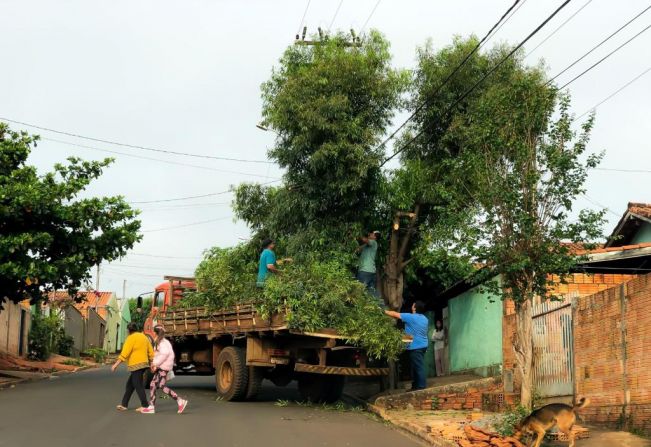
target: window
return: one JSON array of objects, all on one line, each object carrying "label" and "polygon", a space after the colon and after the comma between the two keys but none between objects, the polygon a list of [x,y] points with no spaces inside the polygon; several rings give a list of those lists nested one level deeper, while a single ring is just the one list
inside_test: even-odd
[{"label": "window", "polygon": [[165,298],[165,292],[163,291],[157,291],[154,298],[153,307],[155,308],[163,306]]}]

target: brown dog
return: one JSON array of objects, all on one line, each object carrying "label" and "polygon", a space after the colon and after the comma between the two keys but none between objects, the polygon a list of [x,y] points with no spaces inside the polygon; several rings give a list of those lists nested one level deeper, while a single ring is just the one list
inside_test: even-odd
[{"label": "brown dog", "polygon": [[533,438],[529,446],[539,447],[542,442],[546,432],[555,426],[569,438],[569,447],[574,447],[575,444],[574,435],[572,428],[576,421],[576,410],[587,406],[589,402],[586,398],[582,398],[577,405],[571,406],[564,404],[550,404],[533,411],[530,415],[523,419],[516,427],[516,438],[520,439],[524,433],[528,433],[535,434],[535,445]]}]

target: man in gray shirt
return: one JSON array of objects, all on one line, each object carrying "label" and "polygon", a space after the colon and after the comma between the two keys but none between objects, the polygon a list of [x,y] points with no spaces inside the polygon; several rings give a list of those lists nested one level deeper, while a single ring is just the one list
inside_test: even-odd
[{"label": "man in gray shirt", "polygon": [[376,232],[372,232],[361,239],[362,245],[357,249],[360,254],[358,268],[357,279],[364,284],[367,289],[375,298],[379,299],[379,295],[376,289],[376,258],[378,245],[376,240],[377,238]]}]

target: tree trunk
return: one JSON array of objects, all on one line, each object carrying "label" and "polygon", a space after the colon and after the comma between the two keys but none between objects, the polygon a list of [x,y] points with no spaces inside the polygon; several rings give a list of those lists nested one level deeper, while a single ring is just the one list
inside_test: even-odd
[{"label": "tree trunk", "polygon": [[521,403],[526,409],[531,409],[534,389],[533,378],[533,357],[532,318],[532,303],[529,298],[523,302],[516,305],[516,336],[514,349],[519,373],[521,378]]}]

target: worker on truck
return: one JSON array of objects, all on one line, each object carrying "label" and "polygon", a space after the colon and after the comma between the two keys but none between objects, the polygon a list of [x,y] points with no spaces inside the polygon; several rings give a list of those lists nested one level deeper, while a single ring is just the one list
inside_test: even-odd
[{"label": "worker on truck", "polygon": [[256,283],[257,287],[264,287],[264,284],[270,272],[275,274],[279,273],[277,266],[276,256],[273,250],[275,247],[275,241],[271,239],[265,239],[263,242],[263,250],[260,257],[259,264],[258,274]]}]

